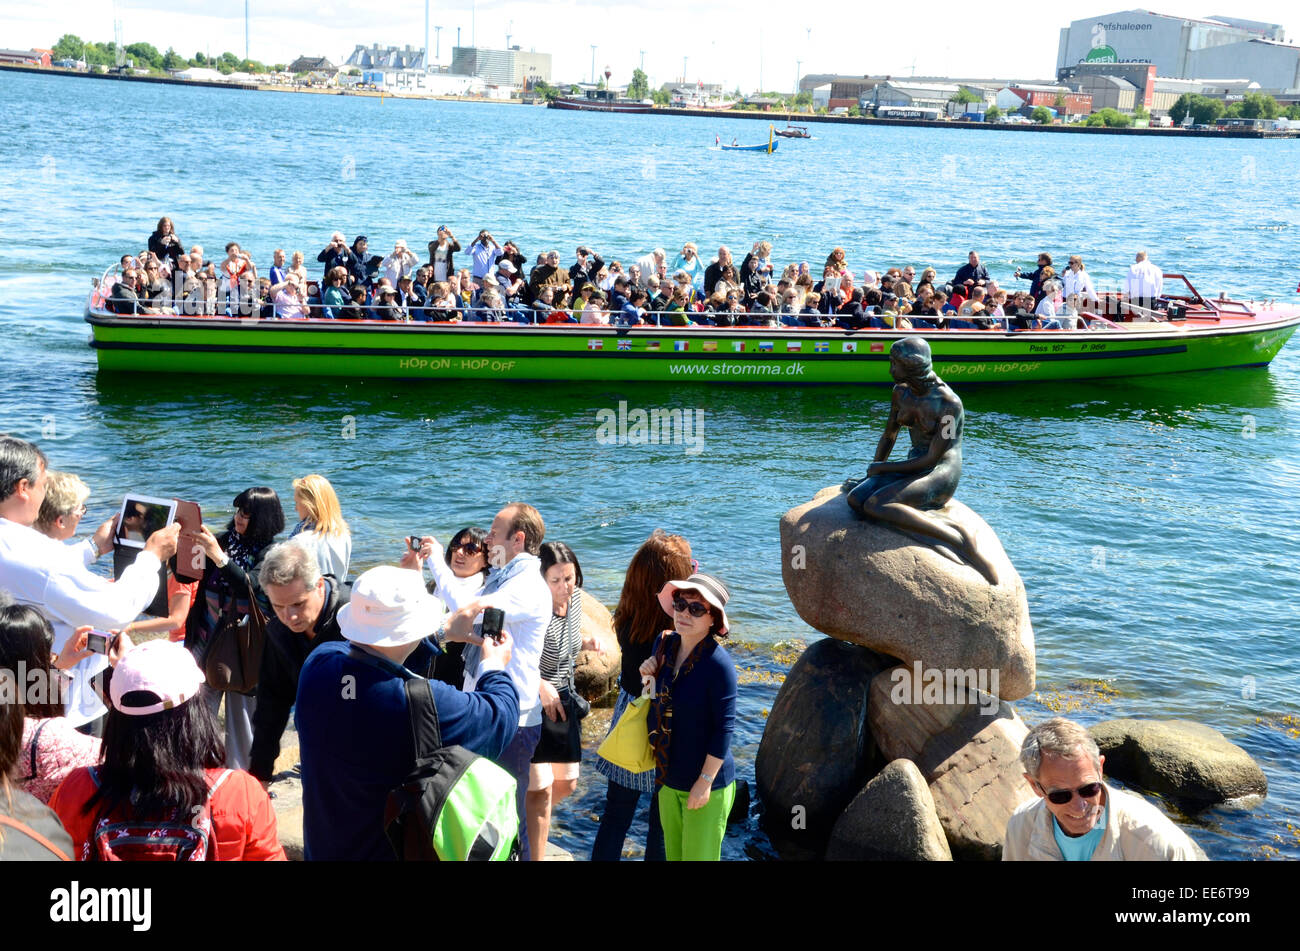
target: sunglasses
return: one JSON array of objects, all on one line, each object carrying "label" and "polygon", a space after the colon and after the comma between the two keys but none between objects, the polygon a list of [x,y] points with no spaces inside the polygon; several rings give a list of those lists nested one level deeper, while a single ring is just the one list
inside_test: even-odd
[{"label": "sunglasses", "polygon": [[451,549],[454,551],[458,550],[462,551],[468,555],[474,555],[478,554],[484,550],[482,546],[474,542],[465,542]]},{"label": "sunglasses", "polygon": [[1045,790],[1045,794],[1048,801],[1056,805],[1065,805],[1071,802],[1076,792],[1082,799],[1090,799],[1098,795],[1101,790],[1101,782],[1093,782],[1072,790],[1054,790],[1049,792]]},{"label": "sunglasses", "polygon": [[699,618],[710,612],[709,604],[702,602],[691,602],[679,597],[675,597],[672,602],[674,611],[678,613],[689,613],[691,617]]}]

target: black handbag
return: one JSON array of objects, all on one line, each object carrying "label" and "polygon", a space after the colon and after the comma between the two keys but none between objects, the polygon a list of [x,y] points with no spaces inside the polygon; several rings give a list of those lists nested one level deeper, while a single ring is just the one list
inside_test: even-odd
[{"label": "black handbag", "polygon": [[249,693],[257,687],[262,656],[266,641],[266,620],[260,609],[249,584],[248,589],[249,613],[241,619],[238,612],[237,601],[233,598],[223,611],[217,626],[207,646],[204,665],[207,683],[211,689],[221,692]]}]

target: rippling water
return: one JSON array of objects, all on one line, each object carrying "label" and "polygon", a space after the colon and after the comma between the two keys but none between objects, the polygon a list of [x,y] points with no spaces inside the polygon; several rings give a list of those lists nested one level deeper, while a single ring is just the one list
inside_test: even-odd
[{"label": "rippling water", "polygon": [[[1,428],[40,441],[56,466],[79,472],[94,489],[86,524],[107,517],[128,488],[199,499],[210,521],[225,521],[235,492],[266,483],[288,496],[292,477],[319,470],[336,484],[354,532],[358,568],[395,558],[403,534],[487,523],[500,502],[524,497],[543,511],[549,534],[578,551],[591,593],[613,605],[630,554],[655,526],[687,534],[702,565],[730,582],[743,664],[772,673],[772,644],[818,636],[797,618],[781,585],[776,521],[785,510],[866,466],[885,418],[886,392],[868,388],[771,389],[737,386],[281,380],[252,377],[99,378],[81,315],[90,279],[124,252],[140,250],[161,214],[175,218],[179,235],[219,258],[226,240],[239,240],[265,271],[273,248],[302,249],[311,263],[333,229],[368,234],[376,251],[403,237],[418,249],[446,222],[467,243],[480,226],[516,240],[527,254],[589,242],[611,261],[696,239],[703,248],[773,239],[776,260],[818,262],[838,243],[856,269],[911,263],[950,275],[973,246],[999,279],[1043,249],[1083,255],[1099,284],[1118,280],[1138,246],[1209,293],[1289,299],[1294,288],[1300,143],[992,133],[816,125],[814,142],[785,142],[774,156],[712,152],[713,134],[756,142],[767,130],[756,121],[586,115],[517,107],[256,93],[6,75],[0,78],[0,214]],[[959,496],[995,528],[1027,584],[1037,641],[1040,697],[1016,704],[1031,722],[1062,706],[1085,723],[1116,716],[1183,717],[1213,725],[1260,760],[1270,781],[1269,798],[1251,812],[1218,808],[1189,821],[1189,832],[1215,857],[1300,856],[1289,822],[1300,820],[1300,742],[1270,723],[1300,711],[1296,654],[1300,503],[1300,356],[1293,341],[1268,369],[1085,383],[966,388],[966,466]],[[595,412],[619,404],[705,410],[704,452],[689,456],[681,446],[599,446]],[[556,840],[580,853],[589,848],[605,783],[586,769],[579,795],[557,815]],[[746,780],[776,685],[761,675],[743,686],[736,750]],[[725,855],[767,854],[754,823],[729,835]]]}]

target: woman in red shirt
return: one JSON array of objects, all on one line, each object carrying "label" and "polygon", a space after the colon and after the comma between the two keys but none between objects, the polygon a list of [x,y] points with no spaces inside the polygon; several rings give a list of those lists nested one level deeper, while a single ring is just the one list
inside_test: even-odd
[{"label": "woman in red shirt", "polygon": [[222,769],[226,753],[213,716],[205,703],[193,701],[205,679],[190,653],[180,644],[159,640],[126,650],[116,661],[109,688],[112,706],[107,719],[103,744],[103,762],[96,767],[74,769],[49,802],[72,838],[77,859],[106,858],[102,851],[113,843],[97,841],[96,830],[111,822],[163,822],[191,827],[203,833],[209,858],[225,861],[285,860],[271,803],[258,781],[244,771]]}]

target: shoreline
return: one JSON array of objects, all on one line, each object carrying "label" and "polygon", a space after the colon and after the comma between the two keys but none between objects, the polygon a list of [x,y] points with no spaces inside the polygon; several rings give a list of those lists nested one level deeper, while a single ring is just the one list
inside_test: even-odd
[{"label": "shoreline", "polygon": [[[1090,127],[1080,123],[1060,125],[1017,124],[838,116],[798,113],[800,123],[825,123],[849,125],[918,127],[948,129],[1037,133],[1150,136],[1267,140],[1300,138],[1300,130],[1267,131],[1243,129],[1113,128],[1101,126]],[[392,94],[370,90],[355,90],[179,79],[172,77],[127,75],[88,72],[14,64],[0,64],[0,70],[38,75],[250,91],[405,100],[428,100],[522,106],[527,104],[515,99],[506,100],[458,96]],[[636,115],[659,115],[691,118],[760,120],[776,124],[780,119],[780,112],[662,107],[656,107],[650,111]],[[796,114],[788,112],[786,121],[792,121]]]}]

